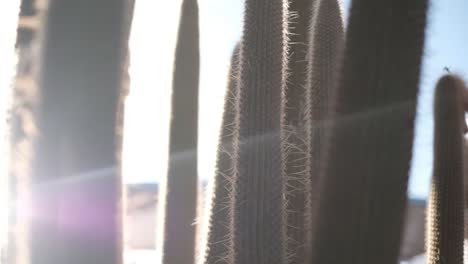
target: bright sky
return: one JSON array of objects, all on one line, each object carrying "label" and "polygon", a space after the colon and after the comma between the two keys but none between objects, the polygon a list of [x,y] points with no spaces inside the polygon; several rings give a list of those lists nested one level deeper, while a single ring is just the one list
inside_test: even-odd
[{"label": "bright sky", "polygon": [[[132,183],[151,182],[156,181],[167,173],[167,157],[168,149],[167,142],[169,125],[170,97],[173,58],[179,11],[181,0],[169,1],[137,0],[135,14],[130,43],[131,47],[131,69],[132,85],[126,108],[126,126],[124,144],[124,162],[123,166],[125,180]],[[201,40],[201,57],[199,141],[199,169],[200,177],[205,179],[213,175],[224,94],[227,80],[227,71],[232,50],[240,35],[242,16],[242,1],[236,0],[199,0],[200,12]],[[151,30],[147,29],[151,24]]]},{"label": "bright sky", "polygon": [[[2,4],[2,8],[0,8],[0,37],[1,35],[0,47],[0,109],[4,110],[6,107],[11,89],[7,89],[11,86],[13,80],[14,72],[15,59],[15,55],[13,51],[16,33],[17,16],[19,12],[19,0],[9,0]],[[7,175],[7,155],[6,140],[7,136],[4,122],[6,115],[5,111],[0,111],[0,247],[6,243],[6,237],[2,234],[6,234],[7,230],[8,210],[7,211],[8,193],[8,177],[4,177]]]},{"label": "bright sky", "polygon": [[[132,75],[134,83],[127,107],[128,126],[126,144],[128,148],[126,154],[129,158],[125,166],[127,182],[140,182],[155,181],[166,173],[167,143],[169,103],[170,99],[169,94],[172,60],[180,1],[164,1],[164,9],[156,7],[161,5],[159,1],[139,0],[137,4],[136,16],[132,36],[132,43],[139,48],[132,50]],[[466,45],[468,38],[466,31],[468,19],[464,19],[468,4],[465,0],[453,0],[449,1],[432,1],[421,83],[414,157],[412,167],[409,191],[410,196],[414,198],[423,198],[427,195],[432,167],[432,138],[433,134],[432,111],[432,94],[436,80],[443,72],[443,68],[447,66],[454,72],[467,76],[468,70],[468,59]],[[223,96],[225,91],[228,65],[233,47],[240,36],[242,21],[242,0],[199,0],[200,7],[201,43],[201,68],[199,173],[202,178],[210,178],[213,173]],[[158,114],[148,115],[151,106],[156,107]],[[344,0],[345,17],[351,0]],[[147,31],[147,25],[151,22],[151,31]],[[162,10],[158,14],[154,15],[154,10]]]}]

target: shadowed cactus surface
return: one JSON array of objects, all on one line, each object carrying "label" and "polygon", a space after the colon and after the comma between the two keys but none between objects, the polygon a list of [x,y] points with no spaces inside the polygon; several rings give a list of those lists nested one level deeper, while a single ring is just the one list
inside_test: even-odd
[{"label": "shadowed cactus surface", "polygon": [[197,199],[197,170],[198,106],[199,64],[199,46],[198,5],[197,0],[182,0],[178,37],[175,56],[172,90],[172,106],[169,149],[169,167],[167,179],[162,184],[160,211],[164,217],[162,225],[157,231],[162,240],[156,242],[159,247],[158,251],[162,254],[162,263],[193,263],[195,259],[195,247],[196,227],[193,223],[196,217]]},{"label": "shadowed cactus surface", "polygon": [[227,91],[225,97],[224,109],[220,139],[218,147],[216,171],[213,185],[209,221],[209,227],[207,237],[204,263],[232,263],[232,235],[233,237],[232,222],[233,180],[234,175],[233,166],[233,140],[235,135],[236,123],[236,103],[238,100],[238,80],[240,44],[237,44],[232,55],[228,79]]},{"label": "shadowed cactus surface", "polygon": [[331,100],[332,121],[325,151],[327,156],[320,186],[320,202],[314,210],[312,253],[312,263],[336,264],[341,263],[396,263],[398,259],[404,212],[406,204],[407,184],[412,148],[416,98],[418,90],[421,59],[424,41],[427,1],[423,0],[412,1],[400,0],[392,1],[354,0],[352,4],[346,38],[343,64],[334,96]]},{"label": "shadowed cactus surface", "polygon": [[283,159],[281,153],[281,91],[283,78],[284,48],[284,22],[285,12],[283,2],[279,0],[247,0],[245,4],[244,27],[241,44],[239,78],[239,96],[236,120],[236,135],[234,141],[234,168],[235,172],[234,189],[233,235],[234,263],[267,263],[272,264],[285,262],[285,242],[283,186]]},{"label": "shadowed cactus surface", "polygon": [[308,195],[307,191],[309,183],[310,165],[308,163],[309,145],[306,136],[306,130],[303,113],[303,109],[307,106],[306,102],[307,56],[307,51],[309,35],[309,24],[315,0],[294,0],[289,2],[288,9],[288,19],[287,23],[288,39],[286,48],[288,52],[288,58],[286,79],[283,83],[284,103],[282,125],[283,157],[285,161],[284,173],[285,177],[286,221],[287,233],[286,246],[288,263],[295,263],[299,260],[303,259],[305,255],[304,251],[306,247],[307,233],[303,231],[308,226],[306,220],[306,203]]},{"label": "shadowed cactus surface", "polygon": [[119,125],[117,121],[117,107],[121,90],[121,76],[124,50],[123,17],[125,10],[124,1],[85,1],[51,0],[48,5],[47,16],[43,23],[41,43],[40,69],[38,72],[36,85],[29,87],[29,93],[37,89],[35,96],[37,107],[28,125],[37,129],[30,172],[31,194],[23,193],[26,203],[31,203],[28,225],[30,236],[28,241],[29,253],[23,260],[30,264],[71,263],[122,263],[121,188],[122,184],[117,159],[117,147],[120,143],[115,131]]},{"label": "shadowed cactus surface", "polygon": [[434,133],[434,165],[431,188],[429,199],[427,221],[427,235],[426,239],[427,263],[432,264],[441,264],[446,263],[463,264],[464,214],[463,151],[465,126],[463,101],[466,90],[466,86],[463,81],[456,76],[448,75],[442,77],[437,84],[435,92],[434,115],[435,128]]},{"label": "shadowed cactus surface", "polygon": [[312,235],[312,222],[314,217],[312,209],[319,202],[320,192],[319,184],[320,174],[324,160],[324,143],[326,135],[327,121],[329,117],[330,103],[333,92],[334,85],[336,85],[341,61],[339,57],[344,44],[344,34],[343,21],[339,2],[335,0],[316,0],[310,26],[310,40],[308,48],[307,88],[306,95],[308,105],[304,109],[305,123],[308,129],[306,134],[310,147],[310,181],[307,187],[309,195],[307,209],[309,226],[307,228],[308,235],[307,248],[307,258],[310,258],[310,254]]}]

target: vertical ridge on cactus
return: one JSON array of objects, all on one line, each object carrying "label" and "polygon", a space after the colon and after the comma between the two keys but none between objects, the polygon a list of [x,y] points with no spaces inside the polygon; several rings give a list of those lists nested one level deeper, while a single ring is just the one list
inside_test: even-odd
[{"label": "vertical ridge on cactus", "polygon": [[198,4],[196,0],[182,0],[178,37],[175,56],[172,92],[172,116],[170,128],[169,157],[169,166],[167,179],[163,181],[161,191],[160,208],[163,216],[160,220],[162,229],[157,230],[163,241],[157,241],[158,249],[162,257],[162,263],[193,263],[195,259],[195,243],[196,231],[194,223],[196,217],[197,189],[198,184],[197,179],[198,94],[199,76],[199,37]]},{"label": "vertical ridge on cactus", "polygon": [[215,177],[213,184],[213,189],[209,220],[209,224],[206,245],[206,250],[204,257],[204,263],[210,264],[219,263],[232,263],[232,207],[233,161],[232,162],[233,150],[233,141],[236,125],[235,121],[236,111],[236,103],[238,99],[238,86],[239,54],[240,44],[237,44],[233,52],[230,65],[227,90],[225,95],[223,119],[222,120],[222,126],[218,148]]},{"label": "vertical ridge on cactus", "polygon": [[464,82],[456,76],[446,75],[438,81],[435,92],[434,115],[435,128],[434,133],[434,164],[430,195],[429,199],[426,231],[427,231],[426,241],[427,263],[432,264],[441,264],[446,263],[463,264],[464,218],[463,156],[464,133],[465,121],[462,99],[466,89]]},{"label": "vertical ridge on cactus", "polygon": [[427,0],[410,1],[402,0],[389,1],[383,0],[354,0],[352,4],[346,38],[343,64],[336,91],[332,101],[332,118],[329,136],[326,142],[325,150],[327,156],[320,186],[320,199],[314,217],[312,249],[312,263],[342,264],[397,263],[401,238],[403,218],[406,202],[408,173],[412,152],[416,99],[419,83],[420,67],[425,33]]},{"label": "vertical ridge on cactus", "polygon": [[[305,109],[304,116],[307,117],[305,123],[311,129],[307,131],[310,147],[310,180],[308,188],[309,195],[307,203],[308,217],[308,222],[310,226],[313,218],[311,211],[314,203],[318,202],[320,196],[319,181],[319,175],[322,169],[321,165],[324,161],[323,145],[326,134],[325,130],[328,117],[329,117],[330,99],[333,93],[333,88],[336,84],[339,71],[340,60],[340,56],[344,43],[344,30],[342,16],[338,0],[316,0],[313,15],[311,20],[309,50],[308,51],[307,101],[309,105]],[[308,250],[310,250],[312,231],[309,225],[306,232],[309,232],[307,244]]]},{"label": "vertical ridge on cactus", "polygon": [[234,142],[234,168],[235,172],[234,191],[234,235],[234,263],[248,263],[267,264],[283,263],[285,259],[285,239],[283,186],[283,161],[281,151],[281,121],[282,85],[285,61],[284,56],[284,17],[286,10],[282,0],[246,0],[245,5],[243,37],[241,44],[239,79],[239,89],[238,106],[236,119],[237,127]]},{"label": "vertical ridge on cactus", "polygon": [[286,217],[287,235],[286,246],[288,263],[297,263],[305,256],[304,252],[307,232],[303,232],[306,226],[306,217],[307,185],[309,185],[310,164],[308,164],[309,148],[306,138],[306,128],[304,125],[303,109],[306,105],[307,49],[309,24],[314,0],[291,0],[288,6],[288,39],[287,43],[288,57],[287,74],[283,89],[284,97],[284,103],[282,125],[283,155],[285,162],[284,173],[285,177]]},{"label": "vertical ridge on cactus", "polygon": [[31,173],[32,192],[31,203],[26,215],[31,228],[31,236],[29,244],[31,253],[27,263],[36,264],[65,263],[73,264],[78,263],[123,263],[123,245],[121,229],[122,216],[121,205],[121,179],[117,157],[117,147],[120,143],[115,131],[119,125],[117,119],[117,106],[121,91],[121,84],[124,47],[123,33],[125,8],[124,0],[115,1],[107,0],[102,1],[86,0],[79,1],[67,0],[50,0],[43,34],[38,81],[38,94],[33,98],[39,102],[34,121],[26,125],[38,132],[33,150],[33,162]]}]

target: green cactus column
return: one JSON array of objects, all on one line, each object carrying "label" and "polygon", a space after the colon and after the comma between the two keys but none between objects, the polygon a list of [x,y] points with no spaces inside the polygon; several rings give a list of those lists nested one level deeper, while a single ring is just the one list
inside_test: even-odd
[{"label": "green cactus column", "polygon": [[167,179],[162,183],[160,211],[164,216],[163,223],[158,231],[163,240],[157,242],[164,264],[191,263],[195,262],[195,236],[196,227],[194,223],[196,217],[197,199],[197,147],[199,64],[199,48],[198,5],[196,0],[184,0],[182,3],[178,36],[175,58],[172,93],[172,115],[170,131],[169,169]]},{"label": "green cactus column", "polygon": [[398,259],[407,192],[407,185],[412,149],[416,103],[425,32],[427,0],[408,1],[404,0],[353,0],[347,32],[343,63],[336,91],[331,101],[332,121],[328,139],[325,144],[326,160],[320,186],[320,198],[314,212],[312,251],[312,263],[339,264],[343,263],[358,264],[377,263],[384,264],[397,263]]},{"label": "green cactus column", "polygon": [[30,250],[30,259],[24,263],[39,264],[66,263],[70,264],[81,263],[95,264],[112,263],[122,263],[122,233],[121,190],[122,186],[117,155],[117,149],[120,144],[116,131],[118,102],[121,95],[121,79],[125,42],[123,34],[125,7],[124,0],[104,0],[100,1],[88,0],[50,0],[44,23],[45,27],[41,37],[42,43],[36,95],[38,106],[35,116],[27,126],[34,128],[36,139],[33,150],[33,165],[31,171],[32,193],[31,205],[26,212],[31,229]]},{"label": "green cactus column", "polygon": [[209,224],[204,255],[204,263],[208,264],[223,263],[232,263],[232,223],[232,197],[234,173],[233,166],[233,141],[235,133],[236,123],[236,103],[238,99],[239,54],[240,44],[237,44],[231,58],[227,90],[225,95],[224,110],[220,138],[217,155],[216,169],[212,192],[210,209]]},{"label": "green cactus column", "polygon": [[305,125],[305,117],[304,112],[308,112],[307,95],[306,87],[307,73],[307,60],[310,20],[315,0],[291,0],[288,7],[288,37],[287,48],[288,52],[287,77],[283,88],[285,105],[282,122],[283,154],[285,161],[285,180],[287,236],[286,249],[289,263],[301,263],[305,255],[306,243],[308,233],[304,231],[307,225],[306,220],[307,216],[306,203],[308,195],[307,189],[310,184],[309,144],[306,135],[308,129]]},{"label": "green cactus column", "polygon": [[235,172],[234,195],[234,263],[242,264],[247,263],[265,264],[284,263],[285,259],[285,215],[284,186],[282,174],[284,163],[281,150],[281,130],[282,86],[285,61],[284,54],[284,18],[286,10],[282,0],[246,0],[245,5],[245,11],[243,37],[241,46],[239,80],[239,95],[236,121],[237,125],[234,143],[234,168]]},{"label": "green cactus column", "polygon": [[465,126],[463,103],[463,95],[466,91],[466,87],[462,80],[455,76],[448,75],[443,77],[438,81],[435,92],[434,115],[435,128],[434,147],[434,164],[431,188],[428,207],[426,245],[427,263],[432,264],[463,264],[464,223],[463,150],[464,141],[463,137]]}]

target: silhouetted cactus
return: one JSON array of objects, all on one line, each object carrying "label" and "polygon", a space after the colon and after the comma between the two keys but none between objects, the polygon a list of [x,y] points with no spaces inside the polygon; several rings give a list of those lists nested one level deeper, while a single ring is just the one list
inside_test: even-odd
[{"label": "silhouetted cactus", "polygon": [[184,0],[182,3],[174,66],[172,98],[172,115],[170,131],[169,169],[167,179],[162,181],[160,211],[164,215],[160,219],[162,223],[157,231],[160,238],[157,245],[162,256],[162,263],[193,263],[195,259],[195,238],[196,232],[194,222],[196,217],[197,199],[197,147],[199,67],[199,44],[198,7],[197,0]]},{"label": "silhouetted cactus", "polygon": [[281,92],[285,62],[284,51],[284,16],[286,11],[282,0],[246,0],[245,5],[244,26],[240,57],[239,84],[239,92],[236,121],[237,125],[234,143],[234,166],[235,174],[234,195],[234,263],[284,263],[285,257],[285,222],[284,207],[283,160],[281,152],[281,109],[282,99]]},{"label": "silhouetted cactus", "polygon": [[[308,240],[306,244],[308,254],[311,254],[310,249],[312,236],[311,224],[312,226],[313,216],[311,211],[314,204],[318,203],[321,191],[319,188],[319,177],[322,169],[321,165],[324,161],[323,145],[325,140],[326,132],[326,124],[329,116],[330,100],[333,94],[333,87],[337,84],[340,62],[340,57],[344,42],[344,35],[343,20],[338,0],[315,0],[314,12],[311,19],[309,48],[308,53],[308,61],[307,92],[306,96],[308,105],[304,109],[305,125],[307,126],[306,135],[307,140],[310,144],[309,149],[310,153],[309,184],[307,190],[309,194],[306,207],[308,216],[307,223]],[[307,255],[307,261],[311,256]]]},{"label": "silhouetted cactus", "polygon": [[116,147],[119,143],[115,131],[117,125],[117,104],[120,95],[122,59],[124,51],[123,28],[124,1],[92,1],[50,0],[41,40],[40,69],[37,73],[37,81],[25,88],[33,105],[28,106],[28,119],[22,119],[33,148],[27,149],[25,154],[32,155],[32,163],[21,179],[31,190],[18,191],[20,202],[23,198],[28,206],[27,215],[22,215],[30,232],[22,245],[24,255],[17,258],[15,263],[48,264],[53,263],[122,263],[121,212],[121,179],[116,158]]},{"label": "silhouetted cactus", "polygon": [[306,129],[304,122],[303,110],[306,106],[307,53],[308,47],[310,17],[312,13],[314,0],[291,0],[288,6],[288,18],[287,25],[288,37],[287,46],[288,54],[287,75],[286,79],[283,83],[284,103],[285,104],[282,122],[283,152],[283,156],[285,160],[285,169],[284,173],[285,177],[286,218],[287,234],[286,246],[288,263],[299,263],[304,257],[304,252],[307,232],[303,232],[306,226],[306,215],[307,187],[310,183],[309,178],[310,173],[309,154],[309,146],[306,136]]},{"label": "silhouetted cactus", "polygon": [[[464,178],[464,198],[465,196],[464,205],[464,212],[465,210],[464,217],[464,226],[468,227],[468,213],[466,213],[468,210],[468,141],[465,139],[463,143],[463,150]],[[464,228],[464,239],[468,239],[468,228]],[[468,258],[468,242],[465,246],[465,252],[464,256]],[[468,102],[468,93],[465,93],[465,102]],[[466,112],[468,110],[468,106],[466,103],[464,108]]]},{"label": "silhouetted cactus", "polygon": [[466,87],[462,80],[455,76],[448,75],[441,78],[437,84],[435,92],[434,115],[435,128],[434,133],[434,164],[427,219],[427,234],[426,241],[427,263],[432,264],[463,263],[464,212],[463,161],[463,150],[465,126],[463,103],[463,97]]},{"label": "silhouetted cactus", "polygon": [[217,154],[216,170],[213,184],[211,202],[209,209],[209,221],[204,256],[204,263],[232,263],[232,223],[232,196],[234,175],[233,166],[233,142],[236,125],[235,121],[236,113],[236,103],[238,100],[239,54],[240,44],[237,44],[233,52],[230,65],[227,90],[225,95],[224,108],[220,138]]},{"label": "silhouetted cactus", "polygon": [[398,259],[403,218],[406,202],[408,173],[412,150],[416,97],[418,90],[421,59],[423,48],[426,19],[427,0],[410,1],[402,0],[353,0],[347,33],[343,64],[336,91],[331,103],[332,107],[332,121],[325,149],[327,157],[320,187],[320,200],[314,212],[312,252],[312,263],[325,263],[329,264],[348,263],[358,264],[375,263],[396,263]]}]

